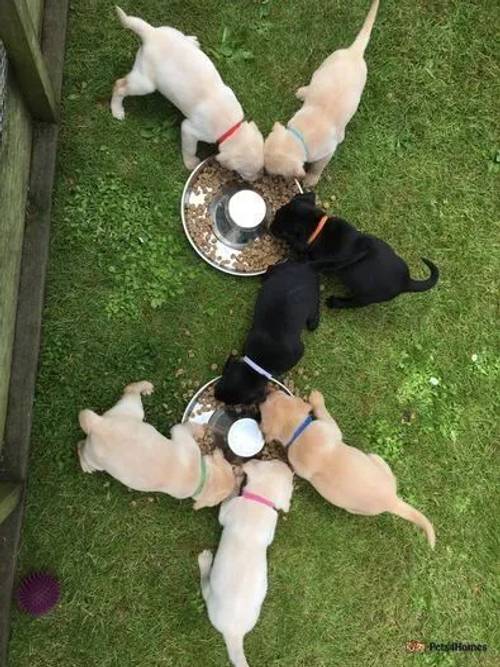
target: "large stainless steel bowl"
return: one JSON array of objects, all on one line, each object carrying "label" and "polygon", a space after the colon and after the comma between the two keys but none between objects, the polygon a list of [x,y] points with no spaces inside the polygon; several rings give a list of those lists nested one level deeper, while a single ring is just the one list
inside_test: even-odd
[{"label": "large stainless steel bowl", "polygon": [[[181,217],[184,231],[189,242],[197,254],[207,263],[218,270],[228,274],[246,277],[263,275],[267,269],[251,272],[244,271],[234,267],[235,259],[248,243],[257,238],[265,232],[270,221],[270,209],[264,199],[252,188],[252,184],[222,185],[212,191],[201,194],[196,191],[195,183],[200,172],[215,159],[209,158],[199,164],[190,174],[184,187],[181,202]],[[194,240],[187,224],[187,211],[190,206],[205,206],[212,220],[214,248],[221,260],[217,261],[207,256]],[[297,192],[301,194],[302,190],[299,182],[295,181]],[[265,207],[265,215],[260,215]],[[242,196],[242,192],[251,193]]]}]

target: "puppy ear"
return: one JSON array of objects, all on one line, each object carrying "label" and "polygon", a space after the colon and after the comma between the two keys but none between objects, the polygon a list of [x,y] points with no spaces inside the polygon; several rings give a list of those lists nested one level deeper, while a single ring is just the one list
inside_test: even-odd
[{"label": "puppy ear", "polygon": [[219,164],[223,167],[227,169],[231,169],[230,168],[228,164],[228,160],[223,156],[221,152],[219,152],[215,157],[215,158]]},{"label": "puppy ear", "polygon": [[217,447],[213,450],[212,455],[215,462],[218,463],[224,461],[225,459],[224,455],[221,449]]},{"label": "puppy ear", "polygon": [[268,392],[267,387],[267,383],[261,387],[258,391],[256,395],[256,400],[254,401],[258,404],[262,403],[266,400]]},{"label": "puppy ear", "polygon": [[247,475],[251,474],[252,471],[255,466],[256,463],[254,459],[245,462],[241,467],[242,471]]},{"label": "puppy ear", "polygon": [[316,196],[315,192],[311,191],[308,191],[300,195],[303,199],[310,203],[315,204],[316,202]]},{"label": "puppy ear", "polygon": [[194,502],[193,507],[194,510],[197,511],[207,506],[206,503],[203,502],[199,500],[198,500]]},{"label": "puppy ear", "polygon": [[235,355],[234,355],[231,353],[227,358],[224,365],[224,370],[228,369],[229,368],[237,361],[238,357]]}]

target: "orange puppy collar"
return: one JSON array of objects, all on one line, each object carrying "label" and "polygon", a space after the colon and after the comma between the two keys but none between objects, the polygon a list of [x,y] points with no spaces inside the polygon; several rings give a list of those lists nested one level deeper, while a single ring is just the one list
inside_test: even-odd
[{"label": "orange puppy collar", "polygon": [[307,241],[308,245],[311,245],[316,239],[320,234],[322,230],[329,218],[326,214],[320,220],[317,225],[315,229]]}]

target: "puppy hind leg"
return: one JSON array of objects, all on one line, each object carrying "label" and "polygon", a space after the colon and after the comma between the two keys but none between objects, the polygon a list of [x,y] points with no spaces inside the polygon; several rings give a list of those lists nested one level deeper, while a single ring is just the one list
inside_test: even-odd
[{"label": "puppy hind leg", "polygon": [[370,302],[361,298],[352,297],[346,298],[336,297],[333,295],[327,299],[327,306],[331,308],[358,308],[363,307],[369,304]]},{"label": "puppy hind leg", "polygon": [[142,96],[154,92],[155,88],[152,82],[136,70],[132,70],[127,76],[116,81],[113,89],[113,93],[110,105],[112,114],[117,120],[123,120],[125,116],[123,105],[124,98],[128,96]]},{"label": "puppy hind leg", "polygon": [[86,440],[81,440],[77,445],[77,452],[79,459],[80,464],[82,471],[86,473],[91,474],[102,469],[94,463],[91,459],[90,453],[88,448],[86,445]]},{"label": "puppy hind leg", "polygon": [[213,559],[213,553],[209,550],[205,550],[198,555],[198,562],[200,574],[200,584],[203,597],[206,603],[208,599],[210,592],[210,582],[209,584],[210,575]]},{"label": "puppy hind leg", "polygon": [[391,479],[395,482],[395,477],[390,467],[385,460],[378,455],[373,453],[368,453],[367,456],[372,459],[375,463],[385,471]]}]

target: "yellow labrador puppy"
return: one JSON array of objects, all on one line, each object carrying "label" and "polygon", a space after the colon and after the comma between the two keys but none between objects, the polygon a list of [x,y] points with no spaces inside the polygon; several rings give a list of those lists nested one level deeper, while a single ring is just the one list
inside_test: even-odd
[{"label": "yellow labrador puppy", "polygon": [[143,422],[144,412],[140,394],[152,394],[153,386],[150,382],[144,381],[130,384],[125,388],[123,396],[116,405],[101,416],[88,409],[81,411],[79,415],[80,426],[88,437],[77,446],[80,464],[84,472],[104,471],[128,487],[139,491],[162,492],[179,499],[190,498],[195,499],[194,509],[217,505],[235,490],[236,480],[232,467],[225,459],[221,451],[216,449],[212,455],[202,456],[198,445],[194,438],[201,427],[193,423],[179,424],[172,428],[170,441],[151,425]]},{"label": "yellow labrador puppy", "polygon": [[212,62],[201,50],[196,37],[186,35],[171,27],[153,27],[140,18],[128,16],[117,6],[117,12],[122,25],[136,33],[143,42],[137,54],[133,68],[126,76],[115,81],[111,103],[111,110],[114,117],[122,121],[124,117],[123,99],[128,96],[144,95],[158,90],[185,115],[181,128],[183,162],[188,170],[194,169],[200,161],[196,154],[198,142],[218,143],[219,152],[216,157],[220,164],[228,169],[236,171],[246,180],[256,180],[263,168],[263,138],[255,123],[245,121],[242,108],[233,91],[224,83]]},{"label": "yellow labrador puppy", "polygon": [[261,427],[267,440],[278,440],[287,446],[289,460],[297,474],[310,482],[319,493],[331,503],[352,513],[373,516],[387,511],[412,522],[424,530],[430,545],[434,549],[435,537],[433,526],[424,515],[398,497],[396,480],[388,464],[379,456],[373,453],[367,454],[344,443],[340,429],[326,408],[322,394],[317,391],[312,391],[308,403],[297,397],[290,397],[279,391],[271,393],[261,407]]},{"label": "yellow labrador puppy", "polygon": [[267,592],[267,548],[273,541],[278,518],[278,510],[289,511],[293,487],[293,473],[285,463],[276,460],[268,461],[250,460],[242,466],[247,476],[247,483],[241,495],[224,502],[219,510],[219,521],[223,528],[222,537],[214,560],[211,550],[205,550],[198,556],[202,593],[206,603],[211,624],[223,635],[231,663],[236,667],[248,667],[243,646],[244,636],[253,629],[259,618],[261,607]]},{"label": "yellow labrador puppy", "polygon": [[[303,107],[291,118],[286,129],[281,123],[276,123],[266,140],[264,150],[265,169],[268,173],[290,178],[304,178],[305,187],[314,187],[339,144],[344,140],[345,128],[358,108],[367,77],[367,68],[364,58],[364,52],[367,46],[378,9],[379,0],[374,0],[361,30],[352,45],[346,49],[339,49],[329,56],[314,73],[309,84],[298,89],[296,95],[303,103]],[[309,163],[310,167],[306,176],[304,163]]]}]

